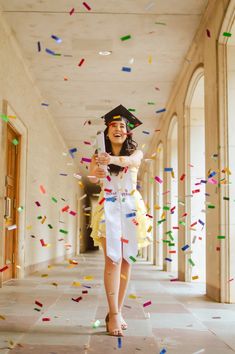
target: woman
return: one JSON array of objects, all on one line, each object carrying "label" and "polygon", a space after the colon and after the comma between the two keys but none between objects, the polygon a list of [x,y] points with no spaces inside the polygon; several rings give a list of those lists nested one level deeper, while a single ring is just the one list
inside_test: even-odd
[{"label": "woman", "polygon": [[106,318],[106,328],[110,335],[117,336],[123,336],[123,330],[127,329],[127,325],[122,316],[122,308],[131,273],[131,264],[135,259],[139,247],[146,247],[150,242],[150,237],[148,233],[151,229],[151,221],[146,214],[146,208],[140,194],[136,189],[137,177],[138,169],[140,165],[143,155],[142,151],[136,149],[137,144],[132,138],[131,130],[142,123],[124,107],[121,104],[103,117],[107,126],[104,132],[105,140],[105,153],[94,154],[91,162],[89,175],[92,176],[91,182],[96,183],[101,179],[100,184],[102,189],[99,198],[97,206],[93,214],[91,223],[92,231],[91,236],[94,240],[95,245],[102,245],[105,258],[104,281],[107,299],[109,307],[109,312]]}]

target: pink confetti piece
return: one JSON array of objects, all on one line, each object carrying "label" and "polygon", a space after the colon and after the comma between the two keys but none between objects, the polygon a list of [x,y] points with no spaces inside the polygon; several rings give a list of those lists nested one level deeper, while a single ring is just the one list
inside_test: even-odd
[{"label": "pink confetti piece", "polygon": [[156,176],[154,178],[158,183],[162,183],[163,181],[160,177]]},{"label": "pink confetti piece", "polygon": [[208,178],[208,182],[215,185],[218,184],[218,181],[213,178],[210,178],[209,180]]},{"label": "pink confetti piece", "polygon": [[74,216],[77,214],[76,212],[71,210],[69,213],[70,214]]},{"label": "pink confetti piece", "polygon": [[150,301],[148,301],[144,303],[143,306],[144,307],[146,307],[152,304],[152,302]]},{"label": "pink confetti piece", "polygon": [[41,185],[40,184],[40,189],[43,194],[47,193],[46,192],[45,188]]}]

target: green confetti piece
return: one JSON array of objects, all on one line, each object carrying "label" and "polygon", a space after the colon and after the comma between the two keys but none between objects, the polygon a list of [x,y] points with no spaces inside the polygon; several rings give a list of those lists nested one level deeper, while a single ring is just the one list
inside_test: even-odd
[{"label": "green confetti piece", "polygon": [[171,241],[174,241],[174,237],[170,234],[169,235],[169,239],[170,237]]},{"label": "green confetti piece", "polygon": [[162,222],[166,221],[166,219],[161,219],[163,220],[159,220],[158,223],[159,224],[164,223]]},{"label": "green confetti piece", "polygon": [[127,125],[131,128],[133,128],[135,125],[131,123],[128,122]]},{"label": "green confetti piece", "polygon": [[170,207],[168,206],[163,206],[163,210],[170,210]]},{"label": "green confetti piece", "polygon": [[12,142],[15,146],[19,144],[18,140],[17,139],[13,139]]},{"label": "green confetti piece", "polygon": [[155,102],[149,102],[146,104],[151,105],[155,105]]},{"label": "green confetti piece", "polygon": [[191,260],[193,259],[189,258],[188,261],[192,266],[195,266],[195,263]]},{"label": "green confetti piece", "polygon": [[229,32],[225,32],[224,31],[223,36],[227,37],[231,37],[232,35],[233,34]]},{"label": "green confetti piece", "polygon": [[137,111],[136,110],[136,109],[129,108],[128,111],[133,112]]},{"label": "green confetti piece", "polygon": [[207,208],[214,209],[215,207],[215,206],[211,204],[207,206],[209,207]]},{"label": "green confetti piece", "polygon": [[228,200],[229,202],[229,197],[223,197],[223,200]]},{"label": "green confetti piece", "polygon": [[53,226],[50,224],[48,224],[48,227],[51,229],[53,229]]},{"label": "green confetti piece", "polygon": [[65,234],[68,234],[68,231],[61,229],[58,231]]},{"label": "green confetti piece", "polygon": [[185,226],[187,224],[183,221],[179,221],[179,224]]},{"label": "green confetti piece", "polygon": [[153,183],[154,182],[154,178],[150,177],[149,179],[150,183]]},{"label": "green confetti piece", "polygon": [[41,311],[41,309],[35,308],[33,309],[39,312]]},{"label": "green confetti piece", "polygon": [[42,219],[42,216],[38,216],[37,219],[40,219],[38,220]]},{"label": "green confetti piece", "polygon": [[134,262],[136,262],[136,259],[132,256],[128,257]]},{"label": "green confetti piece", "polygon": [[175,245],[175,243],[169,242],[169,247],[174,247]]},{"label": "green confetti piece", "polygon": [[162,25],[166,25],[166,23],[160,22],[155,22],[155,24]]},{"label": "green confetti piece", "polygon": [[94,328],[98,328],[100,326],[100,322],[101,321],[97,320],[93,323],[92,327]]},{"label": "green confetti piece", "polygon": [[131,35],[127,35],[120,38],[122,41],[123,41],[131,39]]},{"label": "green confetti piece", "polygon": [[168,240],[164,240],[163,238],[163,241],[162,239],[163,243],[170,243],[170,241]]},{"label": "green confetti piece", "polygon": [[51,198],[53,202],[57,203],[57,199],[53,197]]},{"label": "green confetti piece", "polygon": [[217,239],[225,239],[225,236],[217,236]]},{"label": "green confetti piece", "polygon": [[2,119],[6,122],[10,121],[9,120],[8,116],[7,116],[3,114],[0,115]]}]

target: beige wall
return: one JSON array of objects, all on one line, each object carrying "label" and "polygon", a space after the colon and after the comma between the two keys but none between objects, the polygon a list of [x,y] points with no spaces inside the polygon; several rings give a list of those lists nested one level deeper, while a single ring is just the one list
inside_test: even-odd
[{"label": "beige wall", "polygon": [[[203,65],[205,72],[205,124],[206,146],[206,172],[210,169],[215,170],[219,169],[218,159],[211,159],[211,156],[218,151],[219,142],[219,124],[218,95],[217,86],[218,82],[217,49],[217,41],[229,1],[229,0],[210,1],[197,33],[188,52],[181,72],[177,80],[168,103],[166,112],[161,120],[160,130],[153,139],[151,147],[148,152],[150,157],[161,140],[166,147],[168,127],[174,114],[178,116],[178,149],[179,153],[178,174],[178,180],[185,169],[185,117],[186,113],[185,100],[187,95],[187,91],[192,76],[198,66]],[[213,185],[207,184],[207,192],[211,194],[210,202],[217,206],[215,212],[207,215],[207,249],[206,253],[207,259],[207,294],[215,300],[220,301],[221,297],[220,261],[220,253],[215,251],[217,244],[217,235],[220,235],[220,210],[219,195],[220,191],[215,189]],[[179,278],[185,281],[186,271],[184,256],[181,256],[179,251]],[[185,235],[183,228],[179,233],[179,249],[184,245]],[[183,196],[186,194],[184,183],[179,183],[179,196]],[[184,206],[179,205],[179,216],[185,211]],[[164,156],[164,166],[166,168],[167,154],[165,151]],[[206,34],[206,29],[209,29],[211,33],[211,39]],[[143,176],[143,168],[140,175]],[[166,181],[164,187],[166,187]]]},{"label": "beige wall", "polygon": [[[70,166],[66,164],[73,162],[69,156],[63,156],[63,151],[67,153],[68,149],[60,134],[56,128],[52,118],[49,113],[49,109],[40,105],[45,100],[40,95],[33,80],[30,75],[22,58],[21,52],[0,13],[0,42],[1,46],[0,57],[0,105],[5,99],[10,105],[5,113],[11,114],[16,113],[17,119],[11,121],[23,135],[22,142],[20,204],[25,208],[20,217],[19,234],[20,256],[19,260],[20,264],[19,277],[24,275],[24,268],[28,271],[34,265],[60,258],[75,253],[77,224],[80,218],[59,211],[66,204],[70,205],[70,209],[77,211],[77,200],[83,192],[79,188],[77,179],[72,176],[77,171],[74,165]],[[2,232],[4,228],[3,219],[4,208],[5,144],[6,123],[0,119],[0,145],[1,149],[0,158],[0,251],[0,266],[3,266],[4,233]],[[42,247],[40,243],[41,238],[51,245],[47,248]],[[37,218],[40,215],[48,217],[44,225]],[[46,195],[40,193],[39,185],[43,185],[46,190]],[[60,228],[68,230],[68,236],[58,232]],[[57,205],[51,201],[52,195],[58,200]],[[73,246],[66,251],[65,242]],[[42,203],[40,208],[35,205],[35,201]],[[49,223],[53,225],[52,231],[47,227]],[[58,174],[65,173],[69,176],[63,177]],[[65,241],[58,242],[58,238],[64,238]],[[26,226],[31,226],[30,231]],[[29,236],[34,234],[36,238]],[[65,198],[65,202],[60,199]]]}]

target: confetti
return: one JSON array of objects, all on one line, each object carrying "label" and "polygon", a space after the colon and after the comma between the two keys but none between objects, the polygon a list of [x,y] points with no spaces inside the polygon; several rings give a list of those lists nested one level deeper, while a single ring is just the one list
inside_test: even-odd
[{"label": "confetti", "polygon": [[225,239],[227,237],[223,236],[217,236],[217,239]]},{"label": "confetti", "polygon": [[78,65],[80,68],[83,64],[85,60],[86,59],[82,58],[79,63]]},{"label": "confetti", "polygon": [[211,34],[209,29],[206,29],[207,37],[210,38],[211,38]]},{"label": "confetti", "polygon": [[69,13],[70,15],[70,16],[74,13],[75,9],[76,8],[72,8]]},{"label": "confetti", "polygon": [[40,190],[44,195],[46,193],[45,189],[41,184],[40,186]]},{"label": "confetti", "polygon": [[101,321],[97,320],[93,323],[92,327],[94,328],[98,328],[100,326],[100,322]]},{"label": "confetti", "polygon": [[55,52],[47,48],[45,50],[48,54],[56,56],[55,55],[57,54]]},{"label": "confetti", "polygon": [[19,144],[19,142],[16,138],[12,140],[12,142],[15,146]]},{"label": "confetti", "polygon": [[41,45],[39,40],[37,43],[38,52],[41,52]]},{"label": "confetti", "polygon": [[52,320],[48,317],[44,317],[43,319],[42,317],[42,321],[47,322]]},{"label": "confetti", "polygon": [[3,272],[9,268],[7,265],[2,268],[0,268],[0,272]]},{"label": "confetti", "polygon": [[182,250],[183,251],[184,251],[190,247],[188,244],[186,245],[181,248]]},{"label": "confetti", "polygon": [[68,231],[63,229],[59,229],[59,233],[60,232],[64,234],[68,234]]},{"label": "confetti", "polygon": [[62,39],[54,35],[51,35],[51,38],[55,40],[57,43],[61,43],[62,41]]},{"label": "confetti", "polygon": [[150,132],[148,131],[142,131],[142,133],[146,134],[150,134]]},{"label": "confetti", "polygon": [[227,37],[231,37],[232,35],[233,34],[229,32],[225,32],[224,31],[223,36]]},{"label": "confetti", "polygon": [[183,181],[186,175],[184,174],[182,174],[180,178],[181,181]]},{"label": "confetti", "polygon": [[44,102],[40,104],[43,106],[47,106],[48,108],[49,104],[48,103],[44,103]]},{"label": "confetti", "polygon": [[118,348],[122,348],[122,341],[121,337],[118,337]]},{"label": "confetti", "polygon": [[84,8],[85,6],[87,10],[90,11],[91,9],[91,7],[85,2],[83,2]]},{"label": "confetti", "polygon": [[168,167],[164,168],[164,171],[167,172],[172,172],[173,170],[173,168],[169,168]]},{"label": "confetti", "polygon": [[6,318],[2,315],[0,315],[0,319],[2,320],[6,320]]},{"label": "confetti", "polygon": [[189,258],[188,261],[192,266],[195,266],[195,263],[191,260],[193,259]]},{"label": "confetti", "polygon": [[134,262],[136,262],[136,259],[132,256],[128,257]]},{"label": "confetti", "polygon": [[36,300],[35,299],[35,304],[41,307],[43,307],[43,304]]},{"label": "confetti", "polygon": [[196,280],[199,279],[199,276],[192,276],[192,280]]},{"label": "confetti", "polygon": [[155,22],[155,24],[162,25],[166,25],[166,23],[160,22]]},{"label": "confetti", "polygon": [[157,110],[156,113],[162,113],[166,111],[166,109],[164,107],[163,109]]},{"label": "confetti", "polygon": [[163,348],[160,352],[159,354],[164,354],[168,351],[167,350]]},{"label": "confetti", "polygon": [[131,217],[135,217],[136,215],[136,213],[134,212],[132,213],[131,213],[126,214],[127,219],[128,218]]},{"label": "confetti", "polygon": [[82,161],[85,162],[91,162],[91,159],[89,158],[82,157]]},{"label": "confetti", "polygon": [[151,300],[148,301],[143,304],[143,307],[146,307],[152,304]]},{"label": "confetti", "polygon": [[154,178],[158,183],[162,183],[163,181],[160,177],[156,176]]},{"label": "confetti", "polygon": [[77,298],[72,298],[73,301],[78,302],[82,300],[82,297],[81,296]]},{"label": "confetti", "polygon": [[131,35],[128,35],[124,36],[120,38],[122,40],[120,41],[125,41],[131,39]]},{"label": "confetti", "polygon": [[8,116],[7,116],[3,114],[0,115],[2,119],[6,122],[10,121],[9,120]]},{"label": "confetti", "polygon": [[10,225],[12,226],[8,226],[7,229],[8,230],[10,231],[11,230],[17,229],[17,225]]},{"label": "confetti", "polygon": [[165,260],[171,262],[172,262],[172,259],[171,258],[167,258],[166,256]]},{"label": "confetti", "polygon": [[131,72],[131,68],[129,67],[122,67],[122,71],[127,72]]}]

